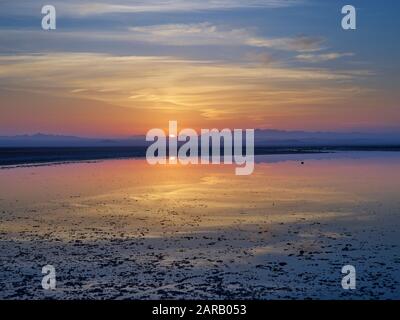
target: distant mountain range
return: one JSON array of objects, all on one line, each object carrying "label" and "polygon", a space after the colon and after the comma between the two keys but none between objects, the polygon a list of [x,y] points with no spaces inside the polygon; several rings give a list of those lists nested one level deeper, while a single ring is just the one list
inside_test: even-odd
[{"label": "distant mountain range", "polygon": [[[295,131],[271,130],[263,130],[257,129],[255,132],[255,145],[258,147],[293,147],[336,146],[400,146],[400,133],[396,132],[388,133],[339,132],[317,132]],[[0,136],[0,147],[96,147],[147,146],[149,143],[145,141],[145,136],[134,136],[120,139],[88,138],[73,136],[53,135],[38,133],[33,135]]]},{"label": "distant mountain range", "polygon": [[396,145],[400,145],[400,132],[380,133],[350,132],[317,132],[295,131],[269,130],[255,130],[255,142],[256,146],[312,146],[361,146],[374,145],[379,146]]},{"label": "distant mountain range", "polygon": [[0,136],[0,147],[104,147],[111,146],[109,147],[132,146],[146,146],[145,136],[136,136],[128,138],[120,139],[89,138],[73,136],[54,135],[53,135],[39,133],[32,135]]}]

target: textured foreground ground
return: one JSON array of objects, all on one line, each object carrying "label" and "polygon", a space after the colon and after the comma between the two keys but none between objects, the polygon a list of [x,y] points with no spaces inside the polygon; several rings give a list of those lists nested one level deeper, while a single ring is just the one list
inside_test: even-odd
[{"label": "textured foreground ground", "polygon": [[[400,298],[400,245],[399,227],[400,200],[398,200],[400,160],[370,160],[309,160],[302,166],[298,161],[259,165],[251,178],[234,176],[232,167],[149,168],[144,162],[127,160],[0,170],[1,187],[0,200],[0,299],[52,298],[129,299],[188,298],[203,299],[348,298]],[[349,263],[357,268],[357,290],[349,292],[341,288],[341,267]],[[41,267],[52,264],[57,270],[57,289],[51,292],[41,289]]]}]

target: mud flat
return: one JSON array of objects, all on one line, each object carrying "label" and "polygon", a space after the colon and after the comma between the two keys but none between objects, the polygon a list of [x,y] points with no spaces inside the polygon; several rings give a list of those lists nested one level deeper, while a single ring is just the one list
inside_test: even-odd
[{"label": "mud flat", "polygon": [[[268,157],[258,161],[254,174],[248,178],[232,175],[232,168],[225,166],[181,166],[149,167],[144,160],[110,160],[97,162],[0,170],[0,299],[182,299],[308,299],[400,299],[400,202],[398,198],[400,183],[400,156],[387,153],[371,157],[364,153],[336,158],[306,159],[302,165],[297,159],[267,161]],[[357,290],[346,291],[341,288],[341,267],[348,264],[355,265],[357,272]],[[56,268],[57,290],[43,291],[41,268],[49,263]]]}]

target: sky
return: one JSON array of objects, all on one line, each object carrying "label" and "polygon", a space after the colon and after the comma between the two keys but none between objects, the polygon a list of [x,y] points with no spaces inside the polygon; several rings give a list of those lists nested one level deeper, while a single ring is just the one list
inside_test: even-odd
[{"label": "sky", "polygon": [[[145,133],[152,128],[167,129],[169,120],[177,120],[180,128],[243,128],[318,131],[400,132],[399,86],[400,80],[400,44],[398,40],[400,3],[395,0],[376,1],[368,0],[247,0],[97,0],[43,1],[31,0],[1,0],[0,5],[0,135],[10,135],[42,133],[99,137],[124,137]],[[45,3],[55,6],[57,14],[57,29],[46,31],[41,28],[41,8]],[[341,8],[348,3],[357,8],[357,30],[343,30]]]}]

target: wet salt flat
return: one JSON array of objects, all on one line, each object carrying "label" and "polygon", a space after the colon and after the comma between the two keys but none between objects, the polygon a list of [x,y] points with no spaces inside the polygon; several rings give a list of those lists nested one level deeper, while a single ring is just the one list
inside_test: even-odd
[{"label": "wet salt flat", "polygon": [[[352,152],[331,154],[257,156],[254,175],[248,176],[234,176],[234,166],[218,165],[185,166],[179,165],[149,166],[144,159],[130,160],[110,160],[88,163],[77,163],[32,167],[0,169],[0,298],[125,299],[229,299],[302,299],[306,298],[323,299],[333,298],[344,299],[400,299],[400,236],[398,232],[400,223],[400,153],[384,152]],[[49,264],[56,268],[57,290],[49,291],[41,289],[42,267]],[[342,290],[342,266],[352,264],[357,272],[357,290]]]}]

